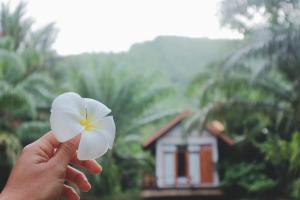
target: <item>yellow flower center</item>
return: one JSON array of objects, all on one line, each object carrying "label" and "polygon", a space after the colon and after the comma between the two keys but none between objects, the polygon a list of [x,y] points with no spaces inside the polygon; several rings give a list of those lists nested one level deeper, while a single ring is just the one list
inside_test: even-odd
[{"label": "yellow flower center", "polygon": [[92,124],[90,119],[82,119],[81,121],[80,119],[80,124],[83,126],[85,131],[91,131],[95,128],[97,127],[93,124]]}]

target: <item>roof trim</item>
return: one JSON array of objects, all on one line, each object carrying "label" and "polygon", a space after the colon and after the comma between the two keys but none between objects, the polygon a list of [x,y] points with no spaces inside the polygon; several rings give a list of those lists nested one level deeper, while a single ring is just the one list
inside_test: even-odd
[{"label": "roof trim", "polygon": [[[147,148],[154,143],[154,142],[167,133],[180,122],[187,117],[190,113],[191,112],[184,112],[178,115],[172,120],[164,126],[152,136],[143,143],[143,147],[146,148]],[[223,129],[218,129],[214,124],[214,122],[217,122],[217,123],[221,124],[220,122],[216,121],[213,122],[213,123],[208,124],[207,123],[206,128],[210,134],[211,133],[213,136],[217,137],[226,143],[226,144],[231,146],[232,145],[235,143],[233,139],[232,139],[227,135],[225,134]]]},{"label": "roof trim", "polygon": [[220,130],[219,130],[211,124],[207,124],[206,127],[206,128],[208,131],[208,132],[224,141],[226,144],[230,146],[235,144],[235,141],[228,136],[224,131]]},{"label": "roof trim", "polygon": [[152,144],[154,142],[165,134],[171,129],[184,119],[186,117],[191,113],[188,112],[184,112],[178,115],[172,120],[167,124],[164,126],[152,136],[143,143],[143,147],[146,148]]}]

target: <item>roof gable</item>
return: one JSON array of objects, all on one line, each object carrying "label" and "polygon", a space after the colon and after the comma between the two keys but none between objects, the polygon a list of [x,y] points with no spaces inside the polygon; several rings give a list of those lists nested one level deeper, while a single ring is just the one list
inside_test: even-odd
[{"label": "roof gable", "polygon": [[[146,148],[148,148],[153,144],[159,139],[166,134],[178,124],[186,118],[190,113],[188,112],[184,112],[178,115],[172,120],[164,126],[157,132],[143,143],[143,147]],[[215,120],[215,121],[212,122],[206,125],[206,128],[209,133],[214,136],[220,139],[228,145],[233,145],[235,142],[228,136],[224,133],[224,125],[220,122]]]}]

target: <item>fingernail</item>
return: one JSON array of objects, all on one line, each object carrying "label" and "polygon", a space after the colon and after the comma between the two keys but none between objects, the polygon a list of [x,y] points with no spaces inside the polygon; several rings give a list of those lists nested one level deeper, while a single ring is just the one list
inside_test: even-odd
[{"label": "fingernail", "polygon": [[96,163],[98,167],[99,172],[98,170],[97,173],[98,174],[102,173],[103,169],[102,169],[101,165],[96,162]]},{"label": "fingernail", "polygon": [[91,188],[91,186],[89,182],[85,182],[87,183],[85,184],[84,189],[81,190],[84,192],[88,192]]},{"label": "fingernail", "polygon": [[92,186],[90,185],[92,184],[88,183],[88,192],[90,190]]}]

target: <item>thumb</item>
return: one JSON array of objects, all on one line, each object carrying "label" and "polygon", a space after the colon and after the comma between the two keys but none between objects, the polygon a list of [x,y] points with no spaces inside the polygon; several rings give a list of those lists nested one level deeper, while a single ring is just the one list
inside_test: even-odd
[{"label": "thumb", "polygon": [[68,166],[69,163],[74,156],[78,147],[80,139],[80,136],[78,136],[68,141],[61,144],[58,148],[52,160],[56,163],[59,164],[66,166]]}]

